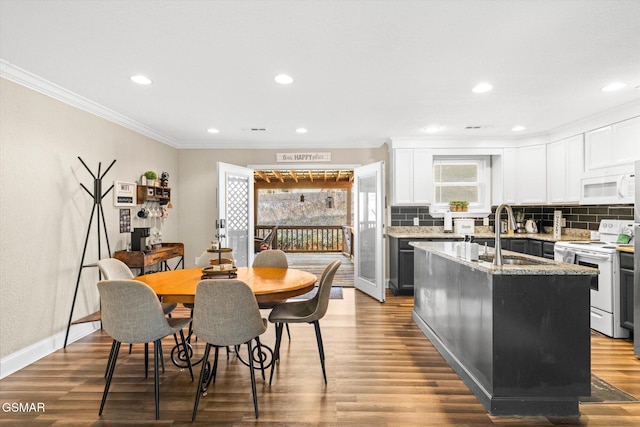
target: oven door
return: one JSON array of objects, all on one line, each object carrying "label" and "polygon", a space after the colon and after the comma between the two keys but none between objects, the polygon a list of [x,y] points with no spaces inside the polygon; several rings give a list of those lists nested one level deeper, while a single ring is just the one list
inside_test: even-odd
[{"label": "oven door", "polygon": [[591,297],[591,306],[610,313],[613,313],[613,261],[611,256],[607,254],[599,254],[590,252],[576,251],[576,255],[575,264],[598,269],[600,274],[595,277],[591,284],[590,299]]}]

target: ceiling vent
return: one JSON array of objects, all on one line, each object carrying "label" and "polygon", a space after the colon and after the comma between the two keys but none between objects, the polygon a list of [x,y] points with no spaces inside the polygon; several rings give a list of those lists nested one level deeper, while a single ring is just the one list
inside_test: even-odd
[{"label": "ceiling vent", "polygon": [[264,128],[255,127],[253,128],[244,128],[242,129],[243,131],[258,132],[266,131],[268,129]]},{"label": "ceiling vent", "polygon": [[468,125],[464,127],[466,128],[464,129],[468,130],[487,129],[493,126],[488,125]]}]

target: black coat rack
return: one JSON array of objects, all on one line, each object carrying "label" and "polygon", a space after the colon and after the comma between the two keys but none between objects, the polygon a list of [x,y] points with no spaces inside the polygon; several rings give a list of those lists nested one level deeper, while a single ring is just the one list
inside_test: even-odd
[{"label": "black coat rack", "polygon": [[[117,160],[113,160],[101,176],[101,162],[99,162],[97,174],[93,173],[82,159],[78,155],[78,158],[82,164],[92,176],[94,180],[93,193],[80,182],[81,187],[93,198],[94,202],[89,220],[85,241],[79,268],[77,278],[68,324],[65,336],[64,348],[66,348],[70,328],[72,324],[72,319],[75,305],[82,272],[85,267],[96,267],[96,263],[85,265],[84,262],[93,220],[94,214],[97,215],[97,237],[98,259],[101,259],[101,224],[104,231],[107,248],[110,258],[111,253],[102,203],[102,199],[113,189],[113,185],[102,195],[102,180]],[[73,322],[74,324],[83,323],[100,320],[99,312]]]}]

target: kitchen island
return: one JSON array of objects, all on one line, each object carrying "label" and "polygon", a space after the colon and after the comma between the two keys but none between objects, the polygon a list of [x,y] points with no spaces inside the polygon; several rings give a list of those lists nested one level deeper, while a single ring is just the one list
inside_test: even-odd
[{"label": "kitchen island", "polygon": [[[455,242],[415,242],[414,246],[415,284],[413,319],[442,355],[489,412],[493,415],[579,416],[578,396],[590,396],[590,283],[598,271],[590,268],[504,251],[505,261],[516,263],[497,267],[487,261],[468,261],[458,257]],[[491,258],[492,251],[484,257]]]}]

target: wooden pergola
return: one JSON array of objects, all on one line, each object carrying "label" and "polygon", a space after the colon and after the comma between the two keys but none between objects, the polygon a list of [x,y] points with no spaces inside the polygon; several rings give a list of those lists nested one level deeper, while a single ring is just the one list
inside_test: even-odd
[{"label": "wooden pergola", "polygon": [[[342,189],[351,190],[353,183],[353,170],[340,170],[336,169],[314,170],[309,170],[292,169],[288,170],[258,170],[254,171],[254,199],[257,200],[258,194],[258,190],[269,189],[289,190],[290,189]],[[352,202],[351,191],[347,191],[347,221],[350,222],[352,210]],[[257,218],[257,202],[255,208],[254,217]]]}]

